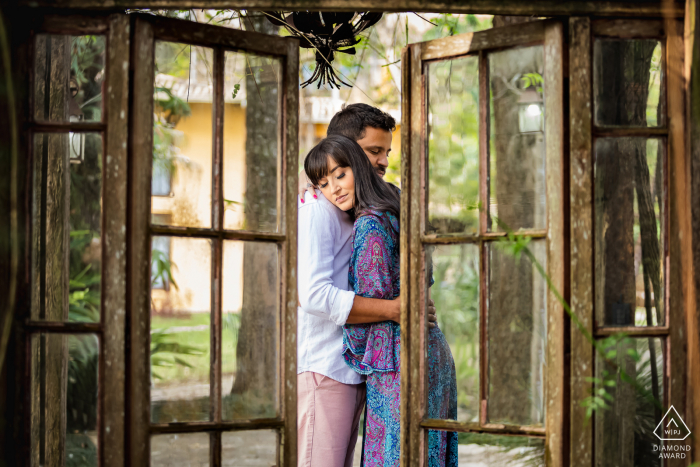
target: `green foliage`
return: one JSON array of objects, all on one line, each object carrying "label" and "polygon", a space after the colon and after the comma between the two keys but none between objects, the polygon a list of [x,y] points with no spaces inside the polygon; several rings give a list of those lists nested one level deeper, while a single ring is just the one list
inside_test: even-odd
[{"label": "green foliage", "polygon": [[203,356],[205,353],[201,348],[194,346],[181,343],[177,341],[177,336],[169,332],[169,329],[156,329],[151,331],[151,348],[150,352],[151,358],[151,372],[152,378],[159,379],[163,377],[153,368],[171,368],[177,365],[188,368],[194,368],[189,362],[182,358],[184,356]]}]

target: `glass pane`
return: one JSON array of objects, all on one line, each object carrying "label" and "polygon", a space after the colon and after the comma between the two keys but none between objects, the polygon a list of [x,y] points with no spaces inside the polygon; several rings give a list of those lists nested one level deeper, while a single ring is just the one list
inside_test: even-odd
[{"label": "glass pane", "polygon": [[34,135],[33,149],[34,153],[33,173],[32,246],[32,320],[100,322],[101,270],[102,178],[103,155],[102,138],[99,133],[40,133]]},{"label": "glass pane", "polygon": [[[429,290],[429,298],[434,300],[437,313],[439,330],[434,329],[429,332],[428,368],[429,392],[440,391],[439,383],[441,375],[448,380],[452,378],[456,379],[456,396],[450,395],[450,399],[456,397],[457,411],[440,412],[439,407],[432,407],[427,417],[454,419],[465,422],[478,422],[480,405],[479,382],[480,355],[479,308],[479,247],[473,244],[443,245],[435,247],[426,247],[426,263],[430,265],[432,260],[432,268],[428,267],[428,273],[432,272],[434,284]],[[450,374],[450,358],[442,355],[451,352],[455,373]],[[449,346],[446,352],[440,352],[440,346],[445,339]],[[443,399],[429,398],[429,404],[443,401]],[[455,402],[449,399],[448,408]],[[444,337],[440,337],[440,330]]]},{"label": "glass pane", "polygon": [[[538,426],[543,425],[545,412],[544,400],[544,381],[546,338],[546,282],[530,260],[523,253],[516,257],[509,244],[499,242],[488,246],[489,289],[488,294],[488,355],[489,375],[488,420],[492,423]],[[534,240],[527,245],[539,264],[546,270],[546,240]]]},{"label": "glass pane", "polygon": [[545,168],[544,109],[543,46],[532,46],[489,54],[490,86],[491,100],[489,202],[489,231],[516,231],[522,229],[546,229]]},{"label": "glass pane", "polygon": [[179,434],[157,435],[151,437],[151,467],[178,467],[182,466],[191,467],[208,467],[210,458],[209,441],[210,435],[207,433],[193,433],[191,434]]},{"label": "glass pane", "polygon": [[40,34],[36,36],[35,47],[34,74],[34,118],[39,121],[67,122],[102,121],[102,88],[105,76],[105,37],[97,35],[87,36],[77,36]]},{"label": "glass pane", "polygon": [[427,233],[477,233],[479,217],[479,156],[478,57],[473,56],[463,58],[432,63],[427,66],[428,82],[428,220]]},{"label": "glass pane", "polygon": [[647,326],[664,325],[664,218],[664,147],[663,140],[639,138],[604,138],[596,140],[595,149],[594,187],[595,193],[595,238],[596,318],[599,325],[622,326]]},{"label": "glass pane", "polygon": [[224,125],[223,143],[224,147],[224,196],[225,202],[224,223],[225,229],[237,229],[276,232],[278,219],[281,184],[280,176],[281,164],[281,98],[282,70],[280,60],[241,52],[225,52]]},{"label": "glass pane", "polygon": [[[603,344],[611,362],[618,367],[614,368],[597,354],[595,366],[598,382],[595,387],[596,395],[607,394],[601,398],[607,407],[595,411],[594,421],[595,431],[595,456],[597,465],[629,465],[649,467],[662,465],[659,446],[663,444],[654,433],[666,411],[663,407],[663,382],[665,351],[662,338],[627,338],[620,340],[610,338]],[[635,389],[631,384],[622,381],[620,374],[622,369],[639,384],[640,389]]]},{"label": "glass pane", "polygon": [[635,126],[648,127],[663,126],[665,122],[665,100],[662,86],[664,82],[662,45],[661,41],[650,39],[620,40],[596,39],[594,43],[594,87],[595,121],[596,125],[619,126]]},{"label": "glass pane", "polygon": [[98,466],[98,437],[97,424],[99,345],[97,336],[90,334],[75,335],[61,334],[34,334],[31,339],[31,465],[35,467],[53,465],[80,466]]},{"label": "glass pane", "polygon": [[280,292],[278,246],[273,243],[233,241],[225,241],[223,251],[223,318],[222,341],[222,374],[223,420],[276,417],[278,411],[279,396],[278,392],[279,326]]},{"label": "glass pane", "polygon": [[544,467],[545,443],[543,438],[533,438],[521,436],[507,436],[477,433],[459,433],[458,460],[458,465],[468,467],[492,467],[511,466]]},{"label": "glass pane", "polygon": [[152,241],[151,316],[151,418],[154,423],[160,423],[209,420],[210,402],[210,348],[211,296],[211,241],[206,239],[154,236]]},{"label": "glass pane", "polygon": [[212,73],[213,57],[211,49],[184,44],[157,41],[155,55],[154,136],[152,186],[152,213],[170,215],[170,225],[190,227],[211,227],[212,157]]},{"label": "glass pane", "polygon": [[222,433],[222,466],[227,467],[265,467],[276,466],[278,463],[278,435],[276,431],[272,430],[258,430],[254,431],[244,431],[226,432]]}]

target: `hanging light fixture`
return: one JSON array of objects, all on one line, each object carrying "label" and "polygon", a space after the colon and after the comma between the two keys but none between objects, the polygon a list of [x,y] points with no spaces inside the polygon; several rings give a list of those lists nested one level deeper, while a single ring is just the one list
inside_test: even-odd
[{"label": "hanging light fixture", "polygon": [[318,82],[317,89],[326,84],[339,89],[341,84],[349,87],[353,87],[341,79],[331,65],[335,57],[335,53],[344,53],[352,55],[356,53],[355,47],[360,41],[357,35],[375,24],[381,19],[383,13],[364,12],[293,12],[286,15],[282,12],[266,12],[267,19],[277,26],[285,27],[292,35],[301,39],[300,47],[315,49],[316,53],[316,67],[311,77],[301,85],[305,87],[314,82]]},{"label": "hanging light fixture", "polygon": [[531,86],[522,91],[518,100],[518,105],[519,129],[520,133],[531,133],[543,131],[544,112],[543,101],[540,94],[534,86]]}]

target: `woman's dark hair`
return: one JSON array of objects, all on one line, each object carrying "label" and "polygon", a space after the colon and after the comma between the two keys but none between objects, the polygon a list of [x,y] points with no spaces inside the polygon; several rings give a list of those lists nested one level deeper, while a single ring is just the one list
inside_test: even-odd
[{"label": "woman's dark hair", "polygon": [[320,180],[328,175],[328,157],[333,159],[341,168],[349,167],[352,169],[355,183],[355,196],[353,212],[354,217],[360,217],[371,210],[392,213],[398,220],[400,216],[400,200],[397,190],[379,176],[362,149],[353,139],[337,134],[333,134],[320,141],[309,153],[304,162],[304,169],[308,178],[314,185],[318,185]]}]

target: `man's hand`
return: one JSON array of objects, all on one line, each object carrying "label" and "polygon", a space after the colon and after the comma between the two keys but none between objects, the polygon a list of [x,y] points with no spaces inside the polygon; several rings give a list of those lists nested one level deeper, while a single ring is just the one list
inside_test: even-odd
[{"label": "man's hand", "polygon": [[302,203],[306,202],[305,201],[305,196],[308,191],[314,198],[318,198],[315,192],[315,187],[311,184],[306,175],[303,169],[299,174],[299,179],[298,192]]},{"label": "man's hand", "polygon": [[[427,312],[428,324],[429,328],[435,328],[437,325],[437,318],[435,305],[433,300],[429,298],[428,303]],[[396,297],[398,298],[392,300],[393,310],[393,316],[391,320],[400,323],[400,297]]]}]

